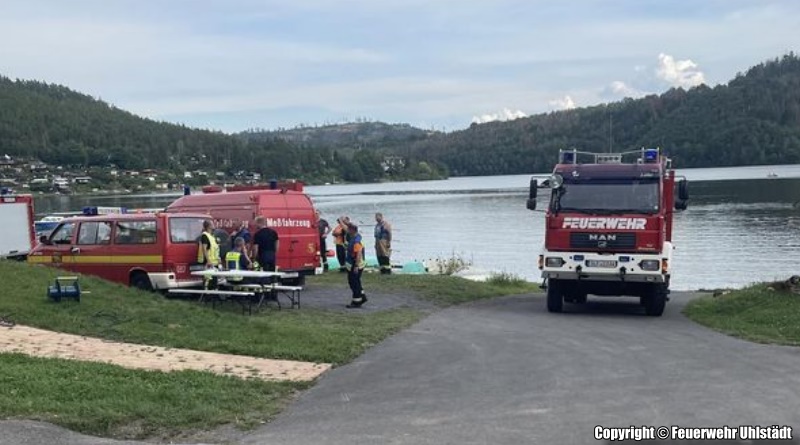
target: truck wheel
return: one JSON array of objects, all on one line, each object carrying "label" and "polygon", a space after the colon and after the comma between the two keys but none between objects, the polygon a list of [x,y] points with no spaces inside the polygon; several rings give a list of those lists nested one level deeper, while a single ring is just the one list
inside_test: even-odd
[{"label": "truck wheel", "polygon": [[664,311],[667,299],[667,289],[665,285],[661,284],[653,284],[651,287],[647,295],[642,298],[642,303],[644,307],[646,315],[651,316],[661,316]]},{"label": "truck wheel", "polygon": [[564,299],[562,284],[558,280],[548,279],[547,294],[547,308],[550,313],[558,313],[562,312]]},{"label": "truck wheel", "polygon": [[150,280],[146,273],[142,272],[136,272],[131,275],[130,282],[130,286],[141,290],[148,291],[152,291],[152,285]]}]

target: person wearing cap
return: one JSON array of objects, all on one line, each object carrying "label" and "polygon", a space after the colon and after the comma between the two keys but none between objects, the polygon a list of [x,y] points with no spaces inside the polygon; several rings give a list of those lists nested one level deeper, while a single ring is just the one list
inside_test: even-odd
[{"label": "person wearing cap", "polygon": [[350,240],[347,247],[347,253],[345,262],[348,273],[348,283],[352,292],[352,298],[350,303],[345,307],[350,308],[360,308],[363,304],[367,302],[367,297],[364,292],[361,280],[362,274],[366,264],[364,253],[364,247],[361,236],[358,232],[358,226],[350,222],[347,227]]}]

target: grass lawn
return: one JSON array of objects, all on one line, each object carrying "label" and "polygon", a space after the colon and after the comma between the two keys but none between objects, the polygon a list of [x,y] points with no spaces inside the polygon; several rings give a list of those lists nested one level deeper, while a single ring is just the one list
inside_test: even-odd
[{"label": "grass lawn", "polygon": [[50,422],[78,431],[99,436],[133,438],[172,437],[193,430],[207,430],[222,424],[232,424],[242,427],[249,427],[266,422],[279,411],[297,390],[306,388],[309,384],[247,380],[201,372],[185,371],[168,373],[125,369],[110,365],[55,359],[34,358],[18,354],[0,354],[0,414],[6,418],[25,418]]},{"label": "grass lawn", "polygon": [[[81,277],[82,289],[90,291],[79,304],[69,299],[56,304],[46,299],[46,288],[62,270],[0,260],[3,288],[0,292],[0,315],[20,324],[62,332],[144,344],[264,357],[344,364],[361,354],[368,348],[424,317],[424,312],[410,308],[364,313],[328,311],[304,307],[300,310],[267,311],[244,317],[238,308],[216,309],[189,301],[167,299],[159,294],[143,292],[88,276]],[[16,417],[45,420],[85,433],[122,438],[171,438],[197,429],[206,430],[224,423],[245,427],[263,422],[280,410],[296,390],[306,388],[308,384],[262,382],[188,371],[169,373],[129,370],[109,365],[27,357],[15,354],[0,354],[0,418]],[[498,279],[491,283],[477,283],[458,278],[439,276],[365,275],[365,285],[387,291],[412,293],[443,306],[495,296],[537,291],[536,285],[509,279]],[[345,287],[344,279],[338,272],[308,279],[309,283]]]},{"label": "grass lawn", "polygon": [[768,285],[760,284],[714,298],[708,296],[691,301],[683,311],[689,318],[701,324],[730,335],[757,342],[800,346],[800,295],[784,291],[772,290],[767,289]]},{"label": "grass lawn", "polygon": [[266,310],[252,316],[243,316],[238,306],[230,305],[217,309],[181,299],[168,299],[159,294],[141,291],[87,276],[81,278],[81,288],[90,291],[79,304],[69,299],[56,304],[46,299],[46,286],[61,272],[51,268],[11,262],[0,262],[0,273],[4,278],[4,289],[0,294],[0,316],[9,317],[17,323],[56,331],[135,343],[263,357],[343,364],[360,355],[365,349],[417,321],[423,314],[410,309],[401,309],[362,315],[304,308],[300,310]]},{"label": "grass lawn", "polygon": [[[486,282],[475,282],[458,277],[441,275],[405,275],[401,274],[383,275],[376,273],[366,273],[361,277],[366,290],[379,288],[383,291],[394,292],[412,292],[422,299],[430,301],[439,306],[445,307],[451,305],[506,295],[541,292],[537,283],[529,282],[506,275],[499,275]],[[309,282],[316,283],[322,283],[332,286],[347,287],[346,278],[338,272],[330,272],[323,275],[313,277]]]}]

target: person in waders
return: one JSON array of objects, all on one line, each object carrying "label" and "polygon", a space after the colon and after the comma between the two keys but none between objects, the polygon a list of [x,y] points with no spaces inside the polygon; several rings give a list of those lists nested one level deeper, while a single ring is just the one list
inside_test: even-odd
[{"label": "person in waders", "polygon": [[392,229],[388,221],[386,221],[381,213],[376,213],[375,215],[376,225],[374,230],[375,246],[377,259],[380,267],[381,274],[391,274],[391,265],[390,261],[391,251]]}]

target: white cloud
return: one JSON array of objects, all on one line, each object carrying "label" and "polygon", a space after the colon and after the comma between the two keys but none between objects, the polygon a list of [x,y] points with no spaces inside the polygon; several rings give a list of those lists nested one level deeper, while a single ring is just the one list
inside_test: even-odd
[{"label": "white cloud", "polygon": [[622,81],[617,80],[612,82],[604,91],[605,95],[613,97],[625,97],[636,98],[641,97],[647,94],[647,93]]},{"label": "white cloud", "polygon": [[679,87],[690,88],[705,83],[705,77],[703,72],[698,69],[698,65],[690,59],[682,60],[675,60],[673,56],[662,53],[658,55],[659,63],[656,69],[656,76],[667,83],[674,87]]},{"label": "white cloud", "polygon": [[497,113],[488,114],[484,114],[479,116],[473,116],[472,123],[480,124],[495,121],[505,121],[514,120],[519,118],[523,118],[528,116],[527,114],[520,110],[513,111],[505,107],[503,110]]},{"label": "white cloud", "polygon": [[576,108],[576,104],[570,95],[567,95],[562,98],[549,101],[549,105],[553,108],[560,110],[567,110]]}]

